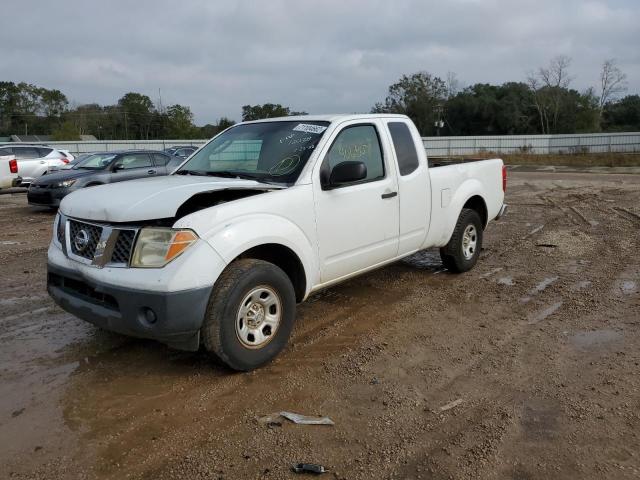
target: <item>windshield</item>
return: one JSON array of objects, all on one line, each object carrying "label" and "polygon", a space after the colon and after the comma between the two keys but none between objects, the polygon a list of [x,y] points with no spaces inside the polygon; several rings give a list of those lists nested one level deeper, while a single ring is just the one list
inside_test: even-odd
[{"label": "windshield", "polygon": [[247,178],[269,183],[294,184],[300,173],[328,126],[330,122],[314,121],[303,122],[297,121],[275,121],[239,125],[231,128],[206,145],[191,157],[175,174],[184,174]]},{"label": "windshield", "polygon": [[76,169],[102,169],[109,165],[116,156],[113,154],[103,153],[105,154],[95,154],[91,155],[84,159],[78,162],[73,168]]}]

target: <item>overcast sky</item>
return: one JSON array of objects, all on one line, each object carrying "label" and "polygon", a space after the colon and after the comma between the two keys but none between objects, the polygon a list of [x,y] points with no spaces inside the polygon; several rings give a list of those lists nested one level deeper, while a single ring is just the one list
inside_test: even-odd
[{"label": "overcast sky", "polygon": [[223,115],[239,121],[242,105],[272,102],[313,113],[368,112],[374,103],[384,99],[388,86],[404,74],[425,70],[444,78],[449,70],[456,73],[463,86],[479,82],[498,83],[523,80],[527,73],[560,54],[572,57],[573,86],[581,90],[597,83],[600,65],[605,58],[615,58],[628,77],[629,92],[640,93],[640,0],[581,1],[577,0],[405,0],[265,0],[261,1],[215,0],[100,0],[26,0],[5,2],[0,30],[0,80],[23,81],[62,90],[73,103],[113,104],[127,91],[142,92],[157,101],[160,88],[164,105],[179,103],[191,106],[197,124],[213,123]]}]

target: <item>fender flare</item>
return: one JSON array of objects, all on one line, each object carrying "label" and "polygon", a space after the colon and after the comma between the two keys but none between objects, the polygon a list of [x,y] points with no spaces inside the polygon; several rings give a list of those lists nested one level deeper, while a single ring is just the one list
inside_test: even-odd
[{"label": "fender flare", "polygon": [[483,200],[486,207],[486,201],[482,193],[482,183],[476,179],[466,179],[456,190],[454,195],[448,207],[450,212],[454,212],[457,214],[446,217],[445,223],[446,222],[442,231],[443,235],[437,245],[445,246],[448,243],[452,235],[461,212],[464,206],[472,197],[477,196]]},{"label": "fender flare", "polygon": [[277,215],[263,213],[242,215],[223,222],[219,227],[205,232],[201,235],[223,259],[227,264],[231,262],[243,253],[255,247],[268,244],[276,244],[284,246],[291,250],[298,258],[303,267],[306,281],[305,298],[312,286],[318,283],[316,278],[318,270],[317,259],[312,243],[302,230],[290,220]]}]

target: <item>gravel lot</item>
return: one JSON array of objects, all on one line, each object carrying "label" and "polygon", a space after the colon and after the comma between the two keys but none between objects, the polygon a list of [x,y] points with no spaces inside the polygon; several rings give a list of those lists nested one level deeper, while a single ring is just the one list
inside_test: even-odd
[{"label": "gravel lot", "polygon": [[[248,374],[231,373],[206,355],[173,351],[161,345],[105,333],[63,312],[48,299],[45,288],[46,252],[54,213],[28,208],[24,194],[0,195],[0,478],[282,479],[299,477],[289,471],[292,462],[319,462],[332,471],[321,478],[354,479],[460,479],[639,478],[640,469],[640,175],[514,172],[509,180],[509,215],[487,229],[484,252],[475,270],[461,276],[443,271],[436,253],[428,251],[318,294],[299,307],[297,326],[289,348],[270,366]],[[283,410],[330,416],[336,426],[263,425],[255,417]]]}]

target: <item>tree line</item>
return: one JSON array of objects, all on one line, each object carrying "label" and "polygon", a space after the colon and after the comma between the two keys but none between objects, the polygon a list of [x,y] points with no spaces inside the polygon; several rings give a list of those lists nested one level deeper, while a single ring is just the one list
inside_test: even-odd
[{"label": "tree line", "polygon": [[[621,131],[640,131],[640,96],[636,94],[623,96],[627,87],[626,76],[612,59],[602,63],[598,85],[581,91],[572,88],[571,61],[570,57],[560,56],[551,60],[549,64],[527,74],[525,81],[509,82],[498,85],[479,83],[463,88],[454,73],[441,78],[425,71],[404,75],[389,87],[386,98],[372,107],[372,113],[402,113],[412,118],[422,135],[564,134]],[[120,139],[185,139],[208,138],[235,123],[227,117],[196,127],[190,107],[178,104],[163,106],[159,101],[154,103],[149,96],[134,92],[126,93],[113,105],[87,104],[72,106],[63,92],[26,83],[0,82],[0,137],[15,134],[51,135],[54,140],[77,140],[81,135],[90,134],[101,140]],[[241,111],[242,121],[305,114],[280,104],[266,103],[261,105],[243,105]]]},{"label": "tree line", "polygon": [[582,92],[572,88],[573,77],[570,72],[571,58],[564,56],[557,56],[549,64],[527,74],[525,81],[509,82],[499,85],[479,83],[461,89],[455,74],[450,73],[444,79],[424,71],[402,76],[399,81],[390,86],[385,100],[374,105],[372,113],[406,113],[416,124],[422,135],[492,135],[515,134],[561,134],[629,131],[640,131],[640,98],[637,94],[623,96],[627,88],[626,76],[612,59],[606,60],[602,65],[597,86],[588,88]]}]

